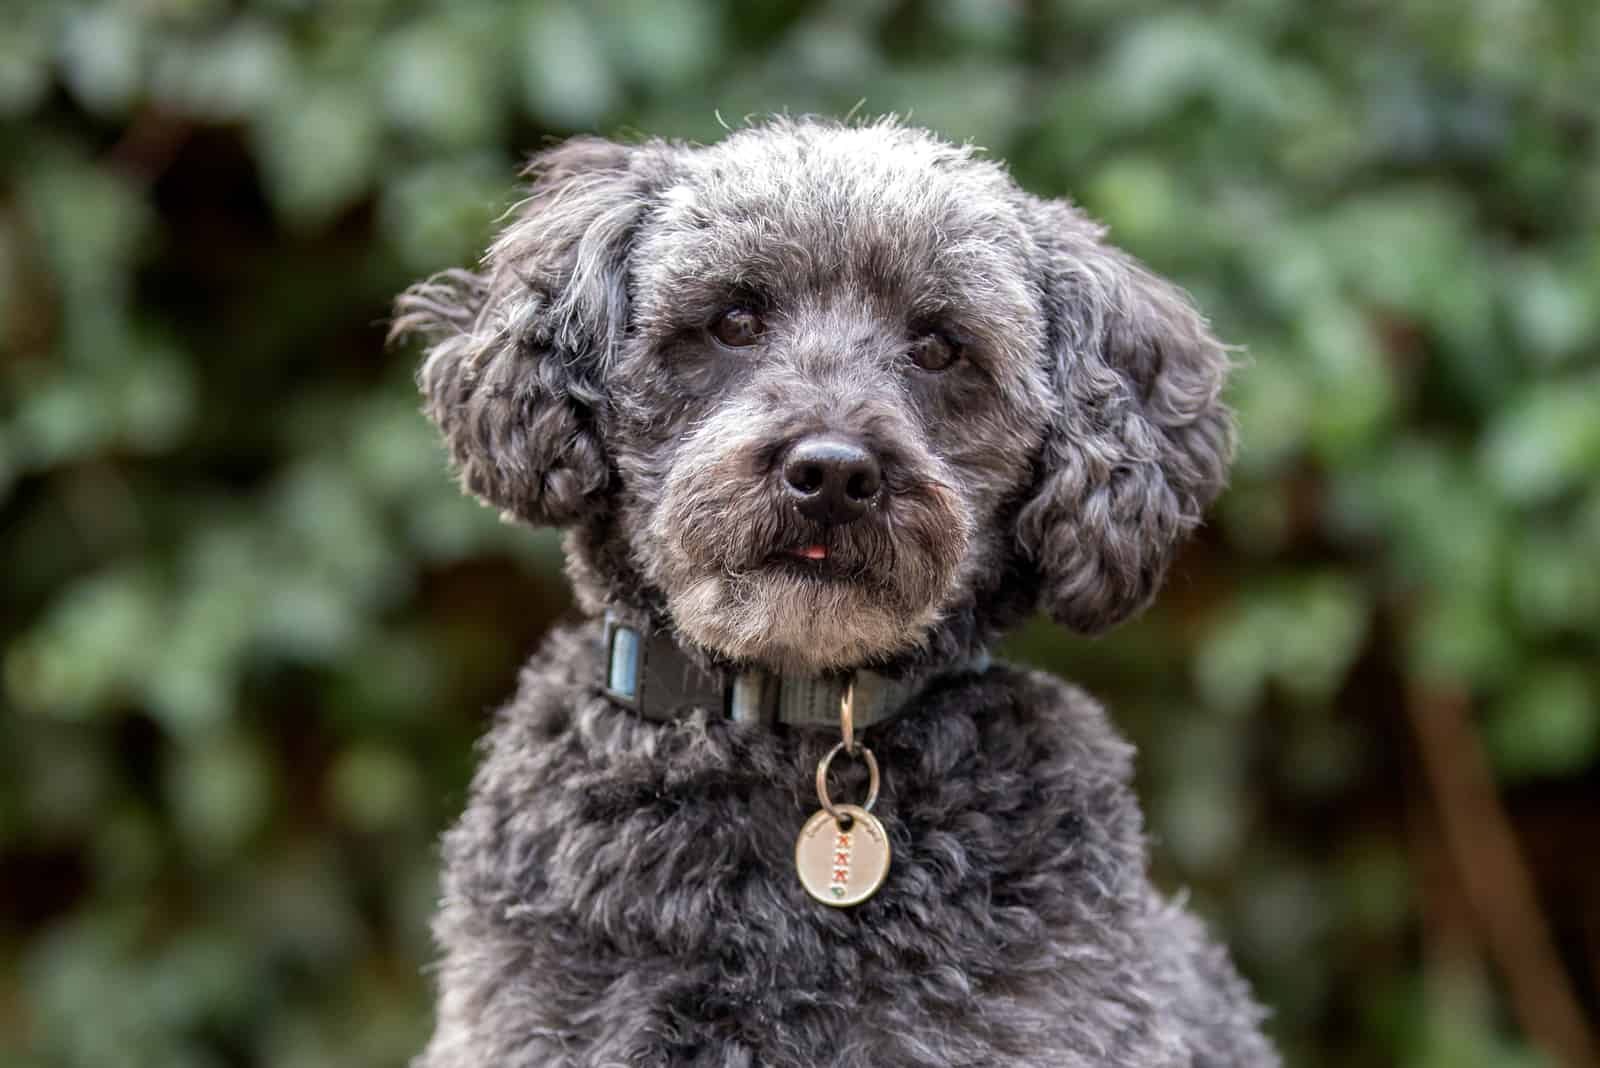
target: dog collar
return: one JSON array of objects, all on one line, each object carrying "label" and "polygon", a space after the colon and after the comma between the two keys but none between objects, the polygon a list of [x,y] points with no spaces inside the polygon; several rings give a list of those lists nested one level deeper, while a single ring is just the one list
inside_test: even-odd
[{"label": "dog collar", "polygon": [[[892,719],[930,679],[898,680],[867,670],[832,676],[778,675],[759,669],[736,672],[707,669],[685,654],[667,632],[640,626],[608,610],[605,617],[605,676],[602,689],[609,699],[648,720],[674,723],[697,709],[731,721],[810,727],[838,727],[841,699],[852,684],[855,725],[863,728]],[[985,670],[991,660],[985,651],[943,669],[941,675]]]}]

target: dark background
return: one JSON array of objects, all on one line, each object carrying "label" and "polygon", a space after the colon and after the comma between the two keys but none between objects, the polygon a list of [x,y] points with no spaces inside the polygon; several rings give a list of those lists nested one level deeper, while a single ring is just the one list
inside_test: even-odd
[{"label": "dark background", "polygon": [[397,1066],[425,1042],[436,834],[461,806],[475,735],[547,625],[571,612],[552,536],[503,526],[453,488],[409,381],[416,353],[383,350],[387,299],[412,278],[476,257],[526,152],[575,131],[713,140],[747,114],[897,112],[1005,158],[1030,190],[1074,197],[1112,226],[1114,240],[1189,287],[1243,357],[1233,392],[1245,434],[1234,485],[1151,614],[1094,643],[1041,623],[1017,636],[1008,653],[1074,677],[1104,697],[1135,741],[1158,875],[1216,924],[1276,1015],[1271,1027],[1293,1065],[1433,1068],[1585,1063],[1600,979],[1600,200],[1600,4],[1497,0],[1200,4],[621,1],[603,4],[160,0],[102,4],[9,0],[0,25],[0,1062],[29,1066]]}]

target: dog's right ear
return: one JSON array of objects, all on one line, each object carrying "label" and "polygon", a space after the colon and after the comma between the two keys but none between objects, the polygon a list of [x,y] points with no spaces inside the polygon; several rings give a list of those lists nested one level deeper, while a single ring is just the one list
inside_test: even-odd
[{"label": "dog's right ear", "polygon": [[519,519],[539,525],[568,525],[597,509],[604,501],[609,469],[595,414],[604,397],[602,382],[628,320],[626,262],[634,228],[646,200],[647,184],[638,160],[644,150],[593,138],[577,138],[534,157],[527,169],[531,189],[476,271],[450,270],[409,288],[397,299],[390,339],[420,336],[428,345],[418,376],[426,413],[441,429],[463,485],[486,502]]}]

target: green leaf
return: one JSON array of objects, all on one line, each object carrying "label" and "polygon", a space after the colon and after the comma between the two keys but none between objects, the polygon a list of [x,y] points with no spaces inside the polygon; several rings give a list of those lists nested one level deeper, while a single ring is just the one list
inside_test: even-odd
[{"label": "green leaf", "polygon": [[18,14],[0,21],[0,117],[19,117],[33,110],[48,90],[50,82],[50,45],[48,21],[45,15],[37,9],[29,8]]},{"label": "green leaf", "polygon": [[227,24],[219,32],[199,39],[176,37],[164,39],[152,75],[152,93],[167,109],[215,123],[258,117],[293,83],[295,59],[289,43],[276,24],[247,15]]},{"label": "green leaf", "polygon": [[[69,159],[49,158],[24,173],[22,194],[30,222],[39,237],[45,258],[67,303],[68,327],[81,318],[102,322],[108,313],[115,313],[126,300],[128,284],[134,265],[155,231],[152,209],[134,184],[114,172]],[[96,352],[89,346],[78,347],[102,365],[114,362],[117,352]]]},{"label": "green leaf", "polygon": [[368,831],[403,828],[414,822],[421,809],[422,786],[411,763],[394,751],[376,746],[358,746],[344,752],[334,766],[329,782],[330,802],[342,819],[355,828]]},{"label": "green leaf", "polygon": [[597,22],[623,68],[633,78],[659,92],[681,87],[704,71],[721,55],[721,23],[706,0],[612,0],[601,19],[594,19],[595,9],[590,9],[591,22]]},{"label": "green leaf", "polygon": [[1600,691],[1592,671],[1574,664],[1548,663],[1534,667],[1505,699],[1496,704],[1487,724],[1487,738],[1496,769],[1511,779],[1572,775],[1589,767],[1600,755]]},{"label": "green leaf", "polygon": [[223,863],[267,823],[274,800],[273,775],[258,741],[247,734],[231,732],[201,737],[175,751],[166,776],[167,792],[180,830],[197,862],[207,867]]},{"label": "green leaf", "polygon": [[502,116],[502,87],[498,78],[500,67],[492,55],[493,41],[477,41],[440,20],[417,22],[386,42],[382,54],[380,83],[384,110],[390,121],[402,130],[448,149],[474,146],[493,139]]},{"label": "green leaf", "polygon": [[151,573],[132,565],[80,580],[65,591],[42,620],[5,654],[6,689],[18,706],[38,714],[69,719],[84,719],[106,714],[118,700],[133,696],[144,676],[146,665],[153,659],[163,632],[163,596]]},{"label": "green leaf", "polygon": [[412,168],[397,168],[384,179],[379,205],[379,228],[407,268],[421,276],[450,266],[474,263],[486,245],[493,221],[502,214],[512,196],[506,178],[514,169],[499,155],[475,155],[469,157],[439,161]]},{"label": "green leaf", "polygon": [[1600,622],[1600,571],[1594,564],[1600,556],[1600,536],[1586,536],[1578,530],[1535,529],[1527,531],[1510,555],[1510,593],[1519,622],[1537,634],[1591,634]]},{"label": "green leaf", "polygon": [[1294,367],[1288,354],[1275,349],[1254,349],[1229,394],[1238,416],[1241,448],[1238,463],[1247,476],[1263,478],[1280,472],[1297,457],[1305,441],[1308,426],[1319,407],[1314,384],[1301,368]]},{"label": "green leaf", "polygon": [[1370,611],[1365,593],[1342,576],[1327,574],[1265,584],[1240,596],[1202,643],[1194,665],[1197,688],[1215,708],[1238,712],[1257,702],[1266,683],[1275,682],[1298,701],[1314,704],[1329,700],[1346,674],[1366,634]]},{"label": "green leaf", "polygon": [[1511,401],[1489,429],[1482,450],[1483,463],[1496,489],[1505,499],[1521,505],[1535,505],[1577,487],[1591,485],[1600,475],[1600,378],[1590,377],[1536,384]]},{"label": "green leaf", "polygon": [[269,192],[279,212],[292,227],[316,229],[366,194],[376,174],[382,143],[378,109],[362,83],[325,81],[308,84],[278,96],[257,131],[257,146]]},{"label": "green leaf", "polygon": [[144,24],[131,5],[105,4],[69,8],[62,18],[62,30],[59,40],[59,62],[65,81],[83,105],[91,111],[105,115],[123,114],[131,110],[144,86],[148,61],[149,42]]},{"label": "green leaf", "polygon": [[1443,589],[1420,606],[1405,636],[1408,673],[1414,678],[1450,685],[1465,685],[1478,689],[1492,688],[1513,673],[1523,653],[1503,615],[1494,606],[1457,591]]},{"label": "green leaf", "polygon": [[559,0],[529,10],[522,36],[523,50],[519,67],[522,72],[524,98],[529,112],[557,125],[577,129],[594,128],[617,104],[621,93],[608,58],[590,22],[570,2]]},{"label": "green leaf", "polygon": [[1593,297],[1594,278],[1585,276],[1575,269],[1562,270],[1547,260],[1528,256],[1510,272],[1507,281],[1506,307],[1515,325],[1522,348],[1542,363],[1553,366],[1570,360],[1586,346],[1593,346],[1600,331],[1600,309]]}]

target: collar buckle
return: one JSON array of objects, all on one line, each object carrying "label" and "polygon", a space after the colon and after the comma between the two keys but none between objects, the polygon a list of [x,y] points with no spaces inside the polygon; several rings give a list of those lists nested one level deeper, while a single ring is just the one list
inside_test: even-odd
[{"label": "collar buckle", "polygon": [[605,616],[604,641],[606,672],[603,688],[605,695],[613,701],[639,714],[642,710],[641,696],[644,673],[645,645],[641,631],[608,611]]}]

